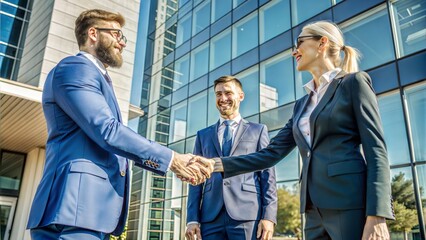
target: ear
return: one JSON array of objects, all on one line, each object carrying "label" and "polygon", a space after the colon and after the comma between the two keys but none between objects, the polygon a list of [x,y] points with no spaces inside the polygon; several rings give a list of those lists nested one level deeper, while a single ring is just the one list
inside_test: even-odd
[{"label": "ear", "polygon": [[93,27],[91,27],[90,29],[89,27],[87,34],[88,32],[88,39],[89,39],[93,42],[97,42],[98,38],[98,31],[95,31],[97,30]]},{"label": "ear", "polygon": [[241,102],[244,100],[245,96],[244,92],[242,90],[239,94],[239,98]]},{"label": "ear", "polygon": [[319,43],[320,41],[319,48],[320,50],[324,50],[326,45],[328,44],[329,39],[327,37],[323,36],[320,40]]}]

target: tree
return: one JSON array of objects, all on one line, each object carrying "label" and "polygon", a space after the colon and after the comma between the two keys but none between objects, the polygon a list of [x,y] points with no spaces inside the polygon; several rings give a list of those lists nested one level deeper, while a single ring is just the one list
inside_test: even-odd
[{"label": "tree", "polygon": [[398,232],[403,232],[404,234],[404,240],[408,240],[408,233],[416,224],[417,226],[417,214],[415,209],[409,209],[407,208],[402,204],[396,201],[393,203],[394,208],[396,221],[388,221],[388,225],[391,230],[391,231]]},{"label": "tree", "polygon": [[111,235],[110,238],[110,240],[126,240],[127,236],[127,223],[126,225],[123,232],[120,236],[115,236]]},{"label": "tree", "polygon": [[399,174],[394,176],[391,183],[392,195],[394,202],[393,204],[394,208],[395,217],[395,221],[387,221],[388,225],[391,231],[396,232],[404,232],[404,240],[408,239],[408,232],[410,232],[412,228],[418,224],[416,208],[414,194],[414,189],[412,185],[412,181],[408,179],[406,181],[404,173],[400,172]]},{"label": "tree", "polygon": [[301,222],[300,209],[299,211],[300,205],[299,198],[297,193],[291,193],[284,188],[280,188],[277,190],[278,202],[277,224],[275,230],[275,231],[281,233],[292,233],[300,239],[301,237]]}]

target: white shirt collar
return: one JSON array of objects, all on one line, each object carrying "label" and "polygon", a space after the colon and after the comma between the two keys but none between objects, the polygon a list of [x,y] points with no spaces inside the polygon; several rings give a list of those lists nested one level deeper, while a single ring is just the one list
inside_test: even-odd
[{"label": "white shirt collar", "polygon": [[[326,84],[330,83],[341,70],[342,72],[342,69],[340,68],[336,68],[334,69],[329,71],[325,73],[321,76],[319,80],[320,82],[320,86]],[[303,86],[306,92],[309,94],[313,91],[315,91],[314,79],[313,79],[307,83]]]},{"label": "white shirt collar", "polygon": [[84,51],[80,51],[80,55],[81,54],[87,58],[92,62],[94,63],[96,67],[100,70],[103,75],[104,75],[108,72],[107,71],[102,62],[97,58],[91,54]]},{"label": "white shirt collar", "polygon": [[[239,124],[242,118],[240,114],[239,114],[234,118],[229,120],[235,120],[234,121],[238,124]],[[220,118],[220,125],[226,120],[227,120],[229,119],[225,119],[221,117]]]}]

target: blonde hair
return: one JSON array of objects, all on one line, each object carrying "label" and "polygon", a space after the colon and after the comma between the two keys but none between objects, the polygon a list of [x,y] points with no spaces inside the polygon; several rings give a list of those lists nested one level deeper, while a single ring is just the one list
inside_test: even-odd
[{"label": "blonde hair", "polygon": [[[358,63],[360,56],[359,51],[355,48],[348,46],[344,44],[344,39],[343,34],[340,29],[337,25],[331,22],[327,21],[318,21],[316,22],[310,23],[304,26],[302,30],[314,35],[319,35],[328,38],[329,42],[329,46],[327,54],[333,61],[335,67],[339,67],[343,70],[349,73],[356,72],[359,70]],[[344,55],[344,59],[342,60],[340,55],[340,51],[343,51]]]}]

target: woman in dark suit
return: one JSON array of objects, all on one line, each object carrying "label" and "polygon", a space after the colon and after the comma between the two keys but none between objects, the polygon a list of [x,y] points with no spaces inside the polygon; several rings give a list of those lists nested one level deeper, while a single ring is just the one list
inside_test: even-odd
[{"label": "woman in dark suit", "polygon": [[[376,97],[372,88],[371,79],[367,73],[358,71],[358,50],[344,44],[343,34],[335,24],[324,20],[306,25],[297,39],[293,53],[299,71],[310,71],[313,79],[304,86],[308,94],[296,101],[292,117],[266,148],[253,154],[215,159],[215,171],[224,171],[224,178],[273,166],[286,156],[294,147],[298,146],[303,162],[302,172],[300,178],[300,198],[301,212],[305,213],[306,223],[304,229],[305,239],[390,239],[385,219],[394,219],[391,202],[390,171]],[[210,164],[213,162],[200,157],[199,161]]]}]

